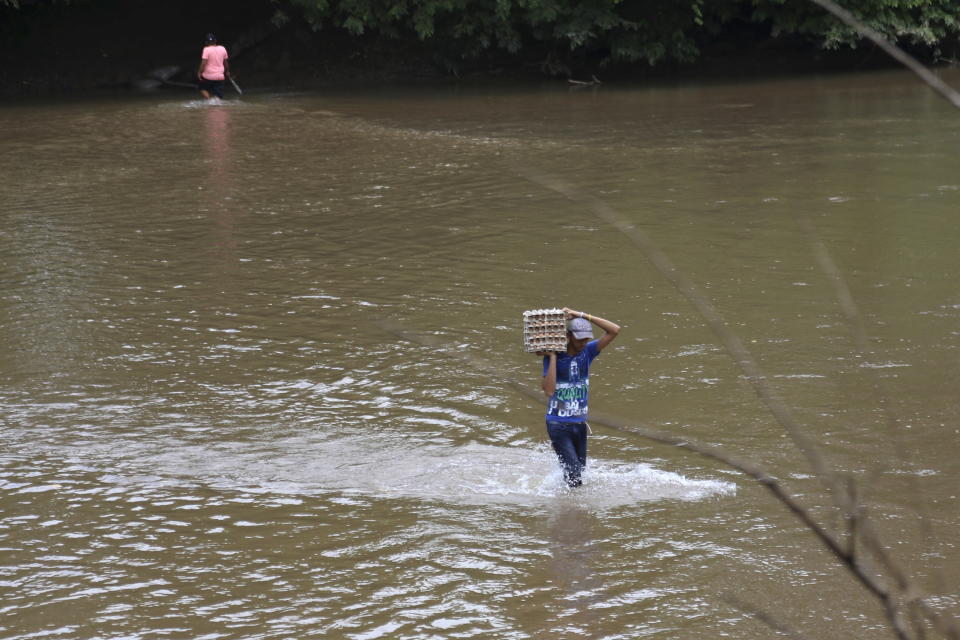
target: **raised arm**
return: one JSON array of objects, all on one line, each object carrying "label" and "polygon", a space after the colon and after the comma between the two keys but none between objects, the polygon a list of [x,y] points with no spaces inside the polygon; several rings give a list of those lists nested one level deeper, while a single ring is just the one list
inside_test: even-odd
[{"label": "raised arm", "polygon": [[616,338],[621,328],[619,325],[603,318],[591,315],[581,311],[576,311],[564,306],[563,310],[569,318],[577,317],[581,317],[586,319],[593,324],[604,330],[604,334],[599,339],[598,345],[598,350],[602,350]]},{"label": "raised arm", "polygon": [[542,389],[544,393],[548,398],[552,396],[556,389],[557,367],[557,353],[552,351],[545,355],[547,355],[549,359],[548,369],[542,380]]}]

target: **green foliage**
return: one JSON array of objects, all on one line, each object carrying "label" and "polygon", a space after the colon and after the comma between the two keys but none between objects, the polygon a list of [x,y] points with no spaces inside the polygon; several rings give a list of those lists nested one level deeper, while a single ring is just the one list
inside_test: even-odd
[{"label": "green foliage", "polygon": [[[859,0],[855,2],[848,1],[839,3],[858,18],[893,42],[934,46],[950,38],[956,38],[960,32],[960,7],[955,0]],[[793,0],[753,0],[753,10],[749,16],[752,21],[770,23],[773,35],[788,34],[797,34],[817,39],[826,48],[834,49],[843,46],[855,46],[861,39],[856,31],[840,22],[812,3]]]},{"label": "green foliage", "polygon": [[[328,25],[340,27],[354,34],[373,34],[420,40],[449,57],[465,60],[493,52],[536,52],[558,59],[594,54],[607,60],[655,63],[665,60],[689,61],[697,58],[700,43],[723,35],[725,27],[733,23],[752,25],[756,33],[768,33],[770,37],[799,36],[826,48],[857,45],[861,38],[857,33],[808,0],[570,0],[285,0],[288,6],[297,7],[316,30]],[[848,0],[843,4],[861,19],[893,41],[932,46],[960,35],[960,17],[955,0]]]},{"label": "green foliage", "polygon": [[[695,61],[703,47],[717,41],[734,42],[739,36],[758,40],[788,37],[828,49],[857,46],[863,40],[858,33],[809,0],[259,0],[275,7],[274,23],[280,27],[298,14],[316,31],[333,27],[357,36],[369,35],[420,43],[453,69],[463,61],[501,54],[544,61],[544,66],[559,71],[577,59],[655,64],[665,61]],[[891,41],[926,47],[932,51],[947,43],[960,44],[960,0],[837,0],[840,4]],[[9,13],[24,13],[27,7],[93,5],[104,0],[0,0],[0,9]]]},{"label": "green foliage", "polygon": [[402,38],[415,38],[463,59],[473,58],[491,51],[517,52],[527,47],[560,57],[601,50],[612,60],[646,61],[652,64],[664,58],[691,59],[697,52],[693,37],[696,27],[703,22],[703,0],[429,0],[289,0],[317,28],[326,25],[340,27],[354,34],[374,33]]}]

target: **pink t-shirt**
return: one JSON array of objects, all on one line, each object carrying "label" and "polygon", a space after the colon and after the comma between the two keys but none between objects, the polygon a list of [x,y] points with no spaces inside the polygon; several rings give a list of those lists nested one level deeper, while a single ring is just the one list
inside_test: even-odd
[{"label": "pink t-shirt", "polygon": [[203,78],[209,80],[225,80],[224,72],[225,68],[224,62],[229,58],[226,49],[220,45],[205,46],[202,53],[202,60],[207,60],[202,75]]}]

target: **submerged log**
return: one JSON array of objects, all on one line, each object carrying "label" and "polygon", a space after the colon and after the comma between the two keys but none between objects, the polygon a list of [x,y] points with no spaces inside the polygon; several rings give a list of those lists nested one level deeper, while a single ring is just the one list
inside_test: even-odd
[{"label": "submerged log", "polygon": [[591,75],[591,81],[582,81],[571,78],[568,79],[568,83],[577,86],[596,86],[602,84],[602,83],[595,75]]}]

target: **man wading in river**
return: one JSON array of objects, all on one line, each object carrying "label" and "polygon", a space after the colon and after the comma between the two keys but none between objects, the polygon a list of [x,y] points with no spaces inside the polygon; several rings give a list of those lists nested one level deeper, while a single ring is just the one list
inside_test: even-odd
[{"label": "man wading in river", "polygon": [[[544,352],[542,389],[549,398],[546,414],[547,431],[554,449],[558,456],[567,486],[576,487],[582,484],[581,476],[586,464],[588,427],[587,423],[589,382],[589,369],[592,362],[606,346],[615,339],[620,330],[620,326],[602,318],[564,308],[569,322],[567,332],[567,347],[565,352]],[[604,335],[594,341],[591,323],[604,330]]]}]

